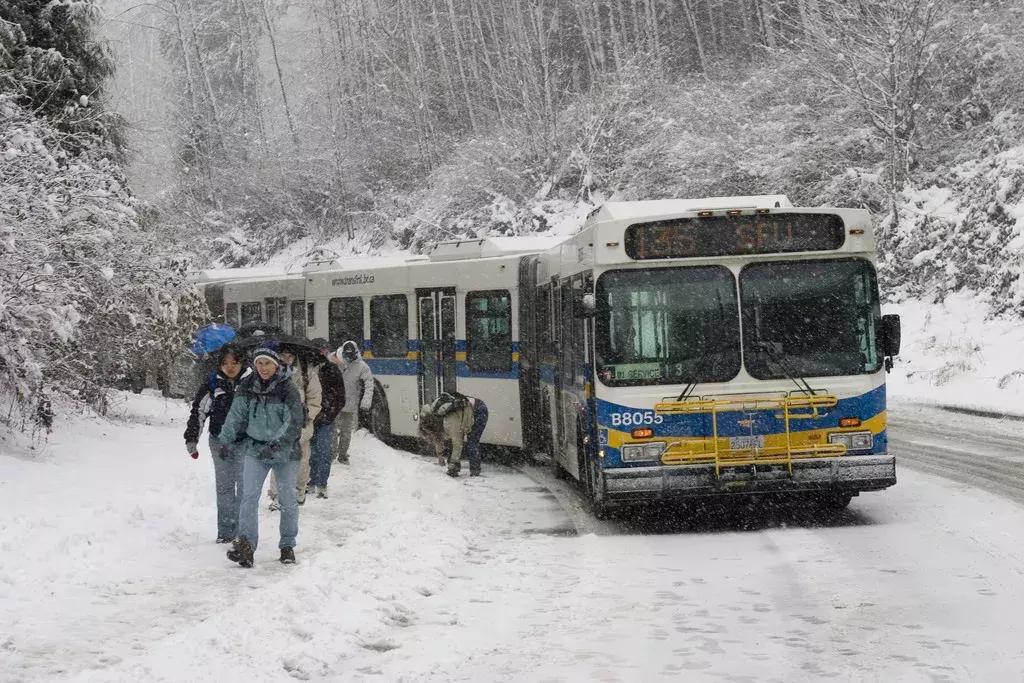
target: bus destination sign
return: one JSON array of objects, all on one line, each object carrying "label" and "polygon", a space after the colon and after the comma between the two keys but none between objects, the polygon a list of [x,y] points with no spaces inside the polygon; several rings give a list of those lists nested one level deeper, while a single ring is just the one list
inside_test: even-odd
[{"label": "bus destination sign", "polygon": [[703,257],[835,250],[843,245],[845,237],[844,223],[840,216],[832,214],[781,214],[748,215],[681,218],[630,225],[625,232],[625,249],[628,256],[638,260],[672,258]]}]

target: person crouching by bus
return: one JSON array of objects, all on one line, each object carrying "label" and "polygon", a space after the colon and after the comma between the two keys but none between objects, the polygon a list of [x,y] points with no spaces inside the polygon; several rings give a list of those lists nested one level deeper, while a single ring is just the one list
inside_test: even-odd
[{"label": "person crouching by bus", "polygon": [[[447,474],[452,477],[458,477],[461,469],[463,450],[469,462],[470,476],[479,476],[481,472],[481,464],[479,444],[488,420],[488,410],[486,405],[481,399],[454,393],[442,393],[430,406],[424,407],[427,413],[441,417],[444,434],[451,442],[451,452],[448,458]],[[443,450],[437,450],[439,457]]]},{"label": "person crouching by bus", "polygon": [[[292,381],[299,391],[303,409],[304,421],[300,438],[300,448],[301,456],[297,478],[297,501],[300,506],[304,504],[310,477],[311,442],[314,430],[314,422],[322,408],[322,389],[318,373],[314,365],[304,358],[297,355],[296,350],[286,345],[281,345],[280,356],[286,367]],[[277,478],[272,473],[269,487],[270,511],[279,509],[278,496]]]},{"label": "person crouching by bus", "polygon": [[217,369],[206,379],[195,395],[184,437],[187,452],[194,458],[198,457],[198,443],[204,422],[209,419],[209,446],[215,470],[215,483],[217,514],[217,543],[230,543],[237,535],[237,531],[241,485],[242,458],[227,445],[219,441],[218,437],[233,401],[237,382],[251,374],[252,370],[245,366],[242,352],[235,344],[227,344],[219,350]]},{"label": "person crouching by bus", "polygon": [[[336,431],[335,422],[339,415],[344,404],[344,391],[341,371],[337,365],[331,362],[322,362],[319,367],[319,379],[322,391],[322,408],[313,422],[314,430],[310,446],[310,484],[313,488],[317,498],[327,499],[326,489],[334,456],[333,449],[336,443],[335,435]],[[328,342],[323,339],[315,339],[312,343],[318,347],[322,356],[327,360],[329,356]]]},{"label": "person crouching by bus", "polygon": [[280,485],[280,562],[295,563],[294,549],[298,532],[298,507],[296,495],[296,484],[301,454],[299,440],[304,418],[299,390],[290,379],[281,359],[273,349],[261,348],[253,353],[254,372],[239,383],[234,399],[218,438],[243,459],[241,500],[239,512],[238,535],[233,549],[227,552],[227,558],[245,567],[252,567],[254,552],[258,544],[258,509],[260,497],[268,472],[273,471]]},{"label": "person crouching by bus", "polygon": [[337,462],[348,465],[349,459],[349,448],[353,431],[358,427],[359,411],[369,411],[372,405],[374,381],[370,368],[362,358],[357,343],[349,339],[329,359],[340,365],[344,390],[344,403],[337,421]]}]

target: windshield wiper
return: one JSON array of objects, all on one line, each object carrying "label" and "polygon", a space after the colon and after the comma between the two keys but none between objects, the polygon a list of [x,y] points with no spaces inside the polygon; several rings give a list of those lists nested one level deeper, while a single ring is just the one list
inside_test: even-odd
[{"label": "windshield wiper", "polygon": [[799,390],[806,393],[811,396],[815,395],[816,391],[812,388],[804,377],[800,376],[795,377],[783,361],[781,355],[775,347],[773,342],[760,340],[755,342],[755,348],[759,348],[765,351],[768,358],[778,366],[786,377],[795,383]]}]

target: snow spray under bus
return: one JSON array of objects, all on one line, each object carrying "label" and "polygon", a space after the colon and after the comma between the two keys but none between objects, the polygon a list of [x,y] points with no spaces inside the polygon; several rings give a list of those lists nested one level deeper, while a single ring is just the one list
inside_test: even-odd
[{"label": "snow spray under bus", "polygon": [[832,505],[843,506],[857,493],[895,484],[895,460],[886,450],[885,370],[899,346],[899,318],[880,314],[870,217],[863,209],[793,208],[784,196],[607,203],[590,215],[579,233],[542,250],[533,241],[467,240],[437,244],[426,256],[339,261],[289,276],[212,277],[206,293],[212,310],[232,325],[262,319],[307,338],[358,339],[378,382],[370,423],[378,436],[415,436],[419,407],[443,391],[454,390],[484,399],[491,411],[483,443],[548,454],[559,473],[577,479],[596,511],[654,500],[768,492],[812,493]]}]

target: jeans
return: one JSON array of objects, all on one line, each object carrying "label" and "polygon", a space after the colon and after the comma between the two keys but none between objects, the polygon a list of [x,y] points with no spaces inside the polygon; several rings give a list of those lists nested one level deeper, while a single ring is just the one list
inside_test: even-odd
[{"label": "jeans", "polygon": [[279,531],[280,535],[279,548],[294,547],[298,531],[298,507],[296,495],[296,487],[299,465],[299,460],[275,461],[268,461],[245,455],[242,474],[242,494],[239,515],[238,536],[246,538],[256,549],[258,542],[258,507],[264,483],[269,472],[273,470],[279,483],[280,521]]},{"label": "jeans", "polygon": [[479,474],[481,470],[481,463],[479,443],[487,423],[489,414],[486,405],[479,399],[475,399],[475,403],[473,411],[473,423],[466,440],[465,447],[466,456],[469,460],[470,474]]},{"label": "jeans", "polygon": [[337,457],[341,460],[348,460],[348,452],[353,431],[357,428],[359,415],[357,411],[348,412],[342,411],[338,416],[336,421],[337,431]]},{"label": "jeans", "polygon": [[234,539],[237,535],[239,512],[242,488],[242,474],[243,456],[233,453],[229,446],[221,443],[214,437],[210,435],[209,444],[215,471],[215,489],[216,493],[218,538],[227,539]]},{"label": "jeans", "polygon": [[311,450],[310,461],[310,483],[315,486],[326,487],[328,479],[330,475],[333,458],[333,448],[335,437],[335,428],[334,423],[315,426],[313,437],[310,443]]}]

